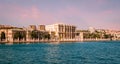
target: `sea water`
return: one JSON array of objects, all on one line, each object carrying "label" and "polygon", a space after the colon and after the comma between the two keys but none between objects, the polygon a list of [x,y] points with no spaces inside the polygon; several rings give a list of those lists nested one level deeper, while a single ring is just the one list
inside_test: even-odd
[{"label": "sea water", "polygon": [[102,41],[100,42],[63,42],[58,44],[42,43],[26,44],[20,44],[6,45],[0,44],[0,64],[120,64],[120,41]]}]

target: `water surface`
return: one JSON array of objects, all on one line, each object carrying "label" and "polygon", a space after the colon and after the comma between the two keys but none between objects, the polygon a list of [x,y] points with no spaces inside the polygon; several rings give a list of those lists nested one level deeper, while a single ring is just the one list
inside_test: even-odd
[{"label": "water surface", "polygon": [[104,42],[79,42],[67,43],[55,44],[43,43],[27,44],[21,44],[5,45],[0,45],[0,64],[120,64],[120,41],[108,41]]}]

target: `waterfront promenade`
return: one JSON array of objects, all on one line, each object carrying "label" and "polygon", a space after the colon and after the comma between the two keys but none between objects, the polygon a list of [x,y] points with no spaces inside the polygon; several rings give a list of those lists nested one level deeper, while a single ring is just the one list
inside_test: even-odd
[{"label": "waterfront promenade", "polygon": [[48,43],[52,43],[56,42],[54,43],[67,42],[77,42],[90,41],[110,41],[112,39],[61,39],[57,40],[55,39],[51,39],[47,40],[49,39],[43,40],[38,40],[40,39],[36,40],[31,40],[27,41],[23,40],[14,40],[13,42],[5,41],[0,41],[0,44],[7,44],[11,43],[9,44],[20,43],[39,43],[43,42],[46,43],[44,42]]}]

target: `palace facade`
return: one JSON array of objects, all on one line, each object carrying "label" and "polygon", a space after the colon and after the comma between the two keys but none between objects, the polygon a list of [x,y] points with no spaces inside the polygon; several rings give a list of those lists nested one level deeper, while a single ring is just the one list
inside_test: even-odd
[{"label": "palace facade", "polygon": [[29,25],[28,27],[24,27],[22,28],[6,25],[0,25],[0,43],[3,42],[35,42],[50,41],[84,41],[86,39],[90,39],[88,40],[95,39],[93,40],[101,39],[105,39],[120,40],[120,31],[111,30],[97,29],[90,28],[89,30],[76,30],[76,26],[67,24],[62,24],[58,23],[60,24],[44,25],[37,25],[39,26],[33,25]]},{"label": "palace facade", "polygon": [[46,25],[46,30],[50,32],[55,32],[55,36],[60,39],[71,39],[75,38],[76,30],[76,26],[72,25],[62,24],[53,24],[51,25]]},{"label": "palace facade", "polygon": [[[25,36],[26,32],[26,31],[21,28],[11,26],[5,25],[0,25],[0,41],[11,42],[12,42],[17,39],[16,35],[14,34],[19,33]],[[24,37],[21,39],[26,39]],[[16,37],[16,38],[15,39],[15,37]]]},{"label": "palace facade", "polygon": [[76,26],[64,24],[54,24],[50,25],[38,25],[38,27],[35,26],[37,25],[30,25],[26,28],[27,27],[21,28],[10,26],[4,25],[0,25],[0,41],[10,42],[25,41],[29,41],[27,42],[34,40],[36,40],[47,39],[45,38],[50,39],[48,38],[55,39],[74,39],[76,35]]}]

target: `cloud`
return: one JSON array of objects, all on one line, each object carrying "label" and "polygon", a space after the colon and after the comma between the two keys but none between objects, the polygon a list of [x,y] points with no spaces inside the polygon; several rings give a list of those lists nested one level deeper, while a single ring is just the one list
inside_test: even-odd
[{"label": "cloud", "polygon": [[106,10],[102,12],[102,15],[109,15],[114,14],[114,11],[112,10]]},{"label": "cloud", "polygon": [[[26,20],[33,19],[34,20],[38,20],[41,16],[41,12],[37,9],[38,8],[34,6],[29,9],[22,9],[22,7],[19,14],[21,18],[21,19]],[[22,12],[23,11],[25,12]]]},{"label": "cloud", "polygon": [[17,23],[21,23],[22,24],[21,22],[24,22],[25,24],[29,23],[30,24],[48,24],[55,21],[54,17],[50,14],[52,13],[48,13],[41,10],[36,7],[38,6],[33,6],[29,8],[25,8],[17,5],[2,5],[2,9],[0,6],[0,11],[1,9],[0,14],[3,14],[1,15],[0,16],[2,17],[9,20],[10,21],[5,21],[6,23],[11,22],[12,24],[12,20],[13,21]]}]

